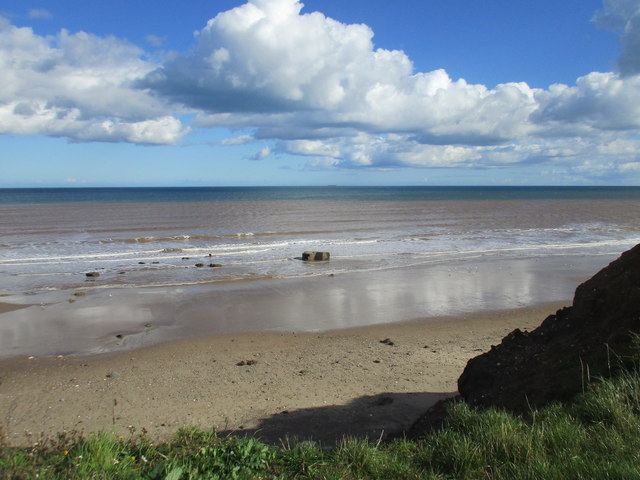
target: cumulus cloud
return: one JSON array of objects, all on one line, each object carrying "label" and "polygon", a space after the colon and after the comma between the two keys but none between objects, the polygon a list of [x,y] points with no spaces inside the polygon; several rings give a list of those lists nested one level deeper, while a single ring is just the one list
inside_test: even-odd
[{"label": "cumulus cloud", "polygon": [[[352,129],[371,132],[413,132],[428,143],[452,143],[493,144],[528,132],[526,118],[536,107],[533,90],[523,83],[504,84],[491,91],[482,85],[469,85],[463,79],[453,81],[444,70],[414,74],[412,63],[404,52],[374,48],[371,29],[364,25],[347,25],[326,17],[318,12],[301,14],[302,4],[294,0],[252,0],[244,5],[219,14],[199,33],[196,46],[189,55],[175,57],[147,76],[142,85],[176,102],[212,114],[234,115],[233,120],[242,123],[252,117],[264,130],[257,135],[278,136],[278,124],[265,121],[279,115],[285,130],[294,125],[301,131],[298,135],[306,138],[316,135],[318,128]],[[272,133],[263,133],[271,127]]]},{"label": "cumulus cloud", "polygon": [[112,37],[102,38],[82,32],[71,34],[64,30],[54,37],[37,36],[30,28],[17,28],[0,17],[0,129],[0,133],[27,134],[39,134],[65,137],[73,141],[119,141],[155,144],[175,143],[186,131],[177,120],[169,115],[164,102],[154,98],[147,92],[132,87],[132,83],[155,67],[141,59],[142,51],[127,42]]},{"label": "cumulus cloud", "polygon": [[[604,9],[593,18],[598,25],[619,31],[622,47],[619,72],[592,72],[576,80],[575,85],[553,85],[546,89],[534,89],[524,82],[500,84],[492,88],[453,78],[443,69],[418,73],[405,52],[375,47],[372,30],[366,25],[341,23],[318,12],[303,12],[303,4],[296,0],[249,0],[245,4],[216,15],[198,32],[192,49],[186,54],[172,53],[159,65],[146,60],[142,50],[121,39],[62,31],[54,37],[42,37],[0,19],[0,132],[62,136],[74,141],[124,141],[140,143],[175,143],[188,131],[175,116],[177,112],[194,113],[193,127],[235,129],[251,133],[221,140],[220,145],[229,146],[265,141],[270,143],[251,158],[259,161],[276,152],[307,158],[307,169],[375,169],[433,167],[485,168],[546,163],[573,167],[574,172],[635,171],[640,130],[640,32],[638,0],[605,0]],[[157,44],[161,38],[150,36],[146,40]]]},{"label": "cumulus cloud", "polygon": [[537,92],[536,96],[539,106],[538,110],[532,115],[532,120],[539,124],[544,125],[550,123],[554,129],[559,127],[573,129],[576,134],[583,134],[595,130],[634,130],[640,128],[640,76],[623,78],[613,73],[598,73],[594,72],[578,79],[575,87],[569,87],[565,85],[552,85],[549,90]]},{"label": "cumulus cloud", "polygon": [[249,158],[249,160],[256,161],[260,161],[266,159],[272,152],[270,147],[269,146],[265,146],[258,152],[254,155]]},{"label": "cumulus cloud", "polygon": [[[193,50],[187,55],[176,55],[146,77],[140,84],[158,95],[201,112],[194,124],[201,127],[255,128],[253,139],[278,139],[280,152],[310,157],[309,165],[315,168],[390,168],[404,166],[491,166],[547,160],[553,152],[568,159],[566,138],[596,137],[614,131],[623,137],[640,129],[640,76],[593,72],[577,80],[574,86],[554,85],[547,89],[535,89],[524,83],[505,83],[492,88],[467,83],[464,79],[452,79],[444,69],[417,73],[405,52],[374,48],[372,30],[364,25],[345,25],[318,12],[302,13],[303,4],[295,0],[250,0],[245,4],[215,16],[199,33]],[[606,3],[600,22],[616,20],[624,14],[617,9],[621,0]],[[563,144],[562,148],[548,147],[553,142]]]},{"label": "cumulus cloud", "polygon": [[430,145],[421,143],[406,135],[391,134],[383,135],[360,134],[354,137],[306,141],[279,141],[274,151],[309,157],[305,167],[310,170],[329,169],[351,170],[364,168],[383,171],[400,168],[470,168],[479,169],[539,165],[552,165],[556,171],[563,171],[568,178],[586,180],[589,176],[601,180],[608,175],[613,178],[621,173],[634,171],[633,166],[638,159],[640,139],[620,139],[615,132],[604,137],[584,137],[530,138],[498,145],[477,146],[461,145]]}]

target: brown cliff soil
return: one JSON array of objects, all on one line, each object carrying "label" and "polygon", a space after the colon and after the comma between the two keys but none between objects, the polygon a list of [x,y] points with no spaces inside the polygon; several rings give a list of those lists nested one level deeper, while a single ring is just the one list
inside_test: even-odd
[{"label": "brown cliff soil", "polygon": [[448,403],[463,400],[472,406],[482,408],[495,407],[521,414],[555,401],[569,401],[599,378],[612,376],[637,361],[639,349],[636,339],[640,332],[640,243],[622,255],[576,289],[572,306],[559,309],[556,314],[548,316],[540,326],[529,332],[515,329],[489,351],[469,360],[458,382],[459,395],[436,403],[416,421],[407,433],[411,437],[418,437],[430,431],[440,429],[446,420]]},{"label": "brown cliff soil", "polygon": [[530,332],[515,330],[505,337],[500,345],[492,347],[490,351],[470,360],[458,381],[460,396],[471,405],[484,407],[495,405],[519,413],[554,401],[564,401],[583,391],[587,383],[599,377],[609,376],[629,361],[634,346],[633,333],[640,333],[640,244],[624,254],[576,289],[573,304],[548,317],[538,328]]}]

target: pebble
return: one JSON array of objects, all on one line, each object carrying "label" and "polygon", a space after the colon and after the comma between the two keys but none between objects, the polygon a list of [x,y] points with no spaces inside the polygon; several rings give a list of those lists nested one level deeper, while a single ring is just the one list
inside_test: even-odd
[{"label": "pebble", "polygon": [[238,366],[249,366],[254,365],[258,363],[257,360],[256,360],[250,359],[252,360],[243,360],[235,364]]}]

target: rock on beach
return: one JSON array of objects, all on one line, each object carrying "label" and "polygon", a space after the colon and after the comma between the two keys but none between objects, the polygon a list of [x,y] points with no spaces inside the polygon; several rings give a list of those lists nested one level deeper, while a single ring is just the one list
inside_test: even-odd
[{"label": "rock on beach", "polygon": [[330,257],[330,253],[328,252],[305,251],[302,255],[302,261],[329,261]]}]

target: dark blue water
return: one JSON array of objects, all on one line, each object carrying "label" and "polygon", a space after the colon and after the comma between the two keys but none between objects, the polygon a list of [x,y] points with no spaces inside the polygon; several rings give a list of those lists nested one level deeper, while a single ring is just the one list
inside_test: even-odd
[{"label": "dark blue water", "polygon": [[248,201],[256,202],[277,201],[309,201],[318,200],[347,201],[412,201],[517,200],[589,200],[640,200],[640,187],[444,187],[422,186],[390,187],[328,187],[157,187],[135,188],[28,188],[0,189],[0,204],[103,203],[207,202],[225,202]]}]

